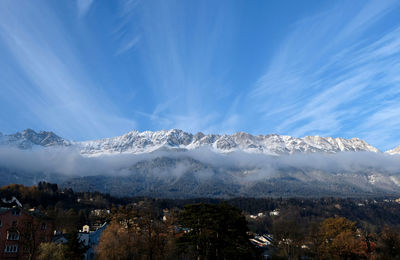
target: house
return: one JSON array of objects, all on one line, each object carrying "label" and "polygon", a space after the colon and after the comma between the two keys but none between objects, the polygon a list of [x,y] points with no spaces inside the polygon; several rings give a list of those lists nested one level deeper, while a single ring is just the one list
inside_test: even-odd
[{"label": "house", "polygon": [[90,215],[96,216],[107,215],[108,215],[112,212],[108,209],[93,209],[95,210],[91,210]]},{"label": "house", "polygon": [[263,235],[259,236],[255,236],[255,240],[256,239],[261,242],[265,245],[268,246],[272,244],[273,240],[272,241],[272,236],[268,235]]},{"label": "house", "polygon": [[248,216],[252,219],[262,218],[266,216],[265,215],[263,212],[259,212],[259,213],[256,214],[258,215],[250,215]]},{"label": "house", "polygon": [[259,247],[265,248],[264,247],[272,246],[273,242],[273,240],[272,235],[266,234],[262,235],[256,235],[252,238],[250,240],[252,243]]},{"label": "house", "polygon": [[163,209],[163,214],[162,221],[165,222],[170,218],[170,214],[169,209],[165,209],[167,208]]},{"label": "house", "polygon": [[280,213],[279,209],[275,209],[275,210],[269,212],[269,215],[272,216],[279,216],[280,214]]},{"label": "house", "polygon": [[89,225],[84,225],[82,229],[81,231],[80,229],[80,232],[85,233],[89,233],[90,232],[90,228]]},{"label": "house", "polygon": [[95,255],[95,251],[100,239],[102,233],[105,229],[107,227],[107,223],[105,223],[100,226],[96,228],[96,230],[91,231],[88,225],[83,226],[82,230],[80,230],[79,235],[80,241],[83,241],[85,246],[89,246],[89,248],[85,255],[85,260],[89,260],[94,259]]},{"label": "house", "polygon": [[0,205],[0,259],[21,259],[34,258],[37,252],[37,250],[41,242],[50,242],[52,237],[53,229],[53,224],[51,220],[37,211],[30,211],[23,209],[21,203],[14,197],[10,200],[2,199]]},{"label": "house", "polygon": [[262,259],[271,259],[273,254],[274,249],[273,246],[273,239],[272,235],[268,234],[263,234],[265,235],[255,235],[252,239],[251,237],[250,242],[258,248],[262,250]]}]

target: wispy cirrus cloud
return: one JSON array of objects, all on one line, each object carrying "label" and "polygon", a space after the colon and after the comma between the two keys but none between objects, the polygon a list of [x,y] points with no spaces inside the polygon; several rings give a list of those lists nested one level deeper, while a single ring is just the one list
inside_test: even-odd
[{"label": "wispy cirrus cloud", "polygon": [[140,40],[140,32],[139,27],[135,22],[135,15],[139,5],[141,1],[137,0],[120,0],[119,3],[119,10],[117,18],[117,25],[114,30],[113,35],[115,39],[118,43],[118,47],[115,53],[116,56],[124,53],[132,49]]},{"label": "wispy cirrus cloud", "polygon": [[87,12],[88,12],[90,8],[93,3],[94,0],[76,0],[77,6],[78,16],[81,17],[85,16]]},{"label": "wispy cirrus cloud", "polygon": [[[140,23],[140,27],[135,27],[140,34],[140,45],[137,49],[143,65],[143,71],[148,81],[148,86],[154,97],[152,111],[142,112],[141,115],[151,120],[152,126],[157,129],[179,128],[191,132],[216,130],[221,131],[221,122],[225,117],[224,112],[218,111],[217,107],[225,106],[220,101],[230,91],[228,86],[222,82],[227,75],[222,73],[214,75],[213,71],[217,69],[216,59],[222,47],[221,40],[229,40],[232,36],[234,30],[230,26],[232,22],[232,8],[221,3],[207,3],[214,8],[206,8],[207,2],[195,2],[195,8],[187,2],[171,1],[172,2],[155,1],[143,2],[127,1],[130,12],[123,11],[123,23],[134,26]],[[137,20],[131,21],[133,12]]]},{"label": "wispy cirrus cloud", "polygon": [[34,3],[5,0],[0,3],[0,131],[12,133],[28,127],[55,131],[60,135],[77,139],[91,139],[120,134],[136,127],[141,131],[177,128],[192,132],[227,133],[245,131],[255,134],[279,133],[296,136],[313,135],[359,137],[384,150],[400,143],[400,126],[397,122],[400,93],[400,22],[397,16],[400,6],[397,1],[322,1],[292,4],[289,9],[281,3],[268,1],[256,4],[239,1],[149,1],[131,0],[103,1],[83,0],[57,2],[40,0]]},{"label": "wispy cirrus cloud", "polygon": [[119,49],[117,51],[115,55],[119,55],[131,49],[139,42],[140,38],[141,37],[137,36],[127,41],[124,41],[121,45]]},{"label": "wispy cirrus cloud", "polygon": [[88,136],[107,136],[111,130],[120,133],[135,126],[135,122],[122,116],[115,105],[101,90],[101,86],[95,85],[91,78],[85,73],[87,69],[80,59],[79,52],[70,41],[66,30],[61,20],[46,6],[40,3],[23,2],[25,3],[3,2],[0,11],[0,39],[9,56],[8,65],[17,68],[19,75],[18,81],[5,75],[0,80],[2,85],[8,86],[7,96],[3,96],[4,102],[12,102],[18,104],[31,116],[25,122],[26,128],[31,127],[36,123],[67,137],[81,134],[80,138],[88,138]]},{"label": "wispy cirrus cloud", "polygon": [[[264,75],[262,75],[248,96],[248,102],[256,103],[253,107],[264,120],[270,120],[276,124],[276,131],[296,136],[313,135],[341,135],[347,137],[358,136],[385,150],[391,145],[372,136],[389,135],[399,131],[400,125],[386,122],[381,118],[400,116],[399,110],[393,107],[399,97],[400,79],[396,72],[400,66],[400,22],[377,32],[376,28],[394,10],[398,10],[399,4],[393,1],[374,1],[350,8],[348,4],[340,4],[322,13],[304,19],[295,24],[291,32],[276,53]],[[380,120],[381,128],[370,127]],[[396,138],[400,143],[400,135],[396,134]]]}]

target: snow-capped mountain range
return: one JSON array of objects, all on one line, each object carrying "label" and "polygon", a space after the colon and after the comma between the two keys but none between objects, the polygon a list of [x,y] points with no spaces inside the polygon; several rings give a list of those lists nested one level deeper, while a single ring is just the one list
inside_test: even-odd
[{"label": "snow-capped mountain range", "polygon": [[[135,131],[130,132],[121,136],[89,141],[77,142],[65,139],[56,135],[53,132],[41,131],[37,133],[29,128],[19,133],[4,135],[0,133],[0,145],[5,145],[18,147],[24,149],[31,148],[37,146],[49,147],[56,146],[72,146],[78,148],[83,155],[96,155],[116,153],[131,153],[135,154],[152,152],[161,149],[180,149],[191,150],[202,147],[206,147],[210,148],[214,151],[224,153],[236,151],[241,151],[249,153],[258,153],[272,155],[276,155],[302,153],[326,153],[349,152],[358,152],[362,151],[379,153],[380,151],[366,142],[358,138],[353,138],[349,139],[314,136],[307,136],[303,138],[297,138],[289,136],[273,134],[256,136],[243,132],[239,132],[232,135],[205,134],[201,133],[193,134],[176,129],[168,130],[139,132]],[[386,152],[390,154],[400,154],[400,146],[392,150]]]},{"label": "snow-capped mountain range", "polygon": [[273,134],[256,136],[241,132],[231,135],[205,134],[201,133],[193,134],[176,129],[151,132],[147,131],[143,132],[133,131],[121,136],[98,140],[78,142],[62,138],[51,132],[42,131],[38,133],[30,129],[13,134],[0,134],[0,186],[11,183],[30,185],[42,180],[58,183],[61,187],[70,187],[77,191],[96,190],[120,196],[198,197],[269,196],[400,196],[400,159],[393,154],[400,154],[400,147],[383,153],[359,138],[350,139],[312,136],[301,138]]}]

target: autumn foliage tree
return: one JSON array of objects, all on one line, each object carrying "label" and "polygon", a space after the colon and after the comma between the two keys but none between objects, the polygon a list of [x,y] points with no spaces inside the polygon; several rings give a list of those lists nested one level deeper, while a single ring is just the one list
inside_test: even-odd
[{"label": "autumn foliage tree", "polygon": [[39,247],[39,253],[37,259],[40,260],[65,260],[66,258],[66,247],[64,244],[48,243],[41,243]]},{"label": "autumn foliage tree", "polygon": [[368,250],[365,243],[357,230],[355,223],[344,218],[327,218],[320,224],[319,235],[320,236],[318,250],[318,255],[320,259],[366,259],[371,258],[371,254]]},{"label": "autumn foliage tree", "polygon": [[381,259],[400,259],[400,235],[399,231],[395,228],[393,228],[385,227],[380,234],[379,238],[378,246],[377,250]]},{"label": "autumn foliage tree", "polygon": [[148,205],[120,207],[115,215],[111,223],[102,234],[97,250],[97,255],[98,259],[147,259],[151,260],[162,259],[167,259],[172,251],[171,247],[172,243],[170,241],[174,239],[171,229],[167,222],[162,221],[161,217],[155,208],[148,204]]},{"label": "autumn foliage tree", "polygon": [[128,231],[128,229],[113,221],[103,232],[101,236],[99,244],[97,248],[97,259],[100,260],[114,259],[117,260],[131,259],[137,254],[136,249]]}]

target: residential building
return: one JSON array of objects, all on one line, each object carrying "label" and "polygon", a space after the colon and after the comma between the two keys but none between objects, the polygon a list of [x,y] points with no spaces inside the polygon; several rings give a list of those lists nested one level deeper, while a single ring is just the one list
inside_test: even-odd
[{"label": "residential building", "polygon": [[45,216],[36,211],[31,211],[23,209],[19,201],[14,198],[9,201],[2,199],[0,206],[0,259],[14,259],[35,259],[38,250],[37,250],[41,242],[47,242],[51,241],[53,230],[53,223]]}]

